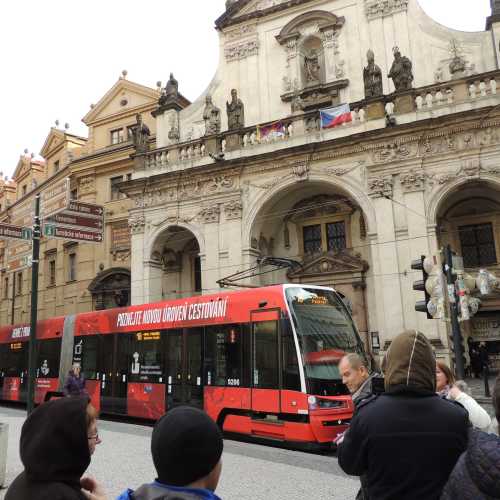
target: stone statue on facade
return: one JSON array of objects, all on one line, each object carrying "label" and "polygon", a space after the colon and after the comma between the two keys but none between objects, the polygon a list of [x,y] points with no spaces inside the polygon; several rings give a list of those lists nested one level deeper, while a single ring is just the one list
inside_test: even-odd
[{"label": "stone statue on facade", "polygon": [[132,135],[133,143],[137,153],[146,152],[148,149],[148,142],[150,135],[150,131],[147,125],[143,121],[141,114],[137,113],[136,116],[136,124],[132,130]]},{"label": "stone statue on facade", "polygon": [[174,77],[173,73],[170,73],[170,77],[166,85],[161,94],[159,101],[159,105],[161,106],[172,100],[176,99],[179,95],[178,90],[178,81]]},{"label": "stone statue on facade", "polygon": [[375,64],[375,57],[373,51],[369,50],[367,54],[367,58],[368,64],[364,69],[364,73],[365,98],[378,97],[383,95],[383,89],[382,74],[381,70],[379,66]]},{"label": "stone statue on facade", "polygon": [[398,47],[394,47],[393,52],[395,58],[388,77],[392,79],[395,87],[396,91],[402,91],[411,89],[413,80],[412,65],[410,59],[405,56],[402,56]]},{"label": "stone statue on facade", "polygon": [[228,119],[228,130],[235,130],[243,128],[245,126],[244,109],[244,105],[242,101],[238,98],[236,89],[232,89],[231,94],[232,98],[231,102],[226,102],[227,113]]},{"label": "stone statue on facade", "polygon": [[319,56],[317,50],[312,49],[309,54],[304,55],[304,67],[306,84],[312,84],[320,82],[320,71],[321,67],[319,61]]},{"label": "stone statue on facade", "polygon": [[205,122],[205,135],[211,135],[220,133],[221,127],[221,114],[220,109],[213,104],[211,95],[206,95],[206,103],[203,114],[203,118]]}]

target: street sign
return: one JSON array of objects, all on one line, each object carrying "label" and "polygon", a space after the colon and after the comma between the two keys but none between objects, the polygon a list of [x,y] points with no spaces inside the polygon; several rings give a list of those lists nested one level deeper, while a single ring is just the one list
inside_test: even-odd
[{"label": "street sign", "polygon": [[45,220],[45,224],[55,225],[53,224],[64,226],[73,226],[70,228],[74,229],[74,226],[78,226],[78,228],[84,228],[87,230],[91,230],[102,231],[104,226],[103,217],[97,218],[92,216],[88,216],[74,215],[70,212],[64,211],[49,218]]},{"label": "street sign", "polygon": [[77,214],[84,214],[90,216],[95,216],[102,217],[104,214],[104,209],[102,206],[93,204],[76,201],[70,201],[68,206],[66,212],[73,212]]},{"label": "street sign", "polygon": [[66,209],[70,201],[70,181],[68,177],[52,185],[41,193],[41,214],[43,218],[49,217]]},{"label": "street sign", "polygon": [[92,243],[101,243],[103,239],[103,235],[102,232],[98,232],[87,230],[81,230],[77,228],[72,229],[52,224],[45,223],[43,227],[43,235],[46,237],[76,241],[82,241]]},{"label": "street sign", "polygon": [[13,206],[11,213],[11,223],[15,225],[26,226],[30,226],[33,224],[34,208],[34,199],[31,198]]},{"label": "street sign", "polygon": [[27,240],[32,240],[32,229],[25,227],[8,224],[0,223],[0,238],[14,239]]}]

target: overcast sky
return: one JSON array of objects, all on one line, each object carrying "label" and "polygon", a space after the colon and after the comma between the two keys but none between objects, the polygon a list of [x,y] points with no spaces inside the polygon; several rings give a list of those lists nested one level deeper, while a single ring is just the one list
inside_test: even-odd
[{"label": "overcast sky", "polygon": [[[0,2],[0,34],[1,60],[0,87],[2,99],[2,117],[0,121],[1,171],[6,175],[11,176],[24,149],[38,153],[56,119],[70,124],[70,132],[86,136],[86,128],[80,121],[90,108],[90,104],[98,101],[117,80],[122,70],[126,69],[130,80],[153,87],[158,80],[165,82],[170,72],[174,72],[183,94],[192,101],[204,90],[212,78],[218,63],[218,40],[213,21],[224,11],[225,0],[88,0],[81,2],[74,0],[17,0]],[[419,0],[421,5],[436,21],[451,27],[469,31],[484,30],[486,16],[490,13],[489,0]]]}]

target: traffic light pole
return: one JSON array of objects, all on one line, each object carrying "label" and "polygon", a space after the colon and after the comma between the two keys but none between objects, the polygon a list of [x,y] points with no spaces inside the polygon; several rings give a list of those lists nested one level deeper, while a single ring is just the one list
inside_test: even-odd
[{"label": "traffic light pole", "polygon": [[35,214],[33,226],[32,255],[32,275],[31,298],[31,319],[29,349],[29,368],[28,385],[27,408],[28,415],[34,410],[34,401],[36,377],[36,333],[37,321],[38,299],[38,279],[39,263],[40,241],[41,234],[40,229],[40,194],[37,194],[35,200]]},{"label": "traffic light pole", "polygon": [[445,265],[449,293],[449,297],[452,332],[453,336],[453,344],[455,356],[455,364],[457,376],[460,380],[465,378],[465,369],[462,348],[462,340],[460,326],[458,318],[458,302],[455,287],[455,282],[453,278],[453,259],[451,246],[447,244],[446,251],[446,267]]}]

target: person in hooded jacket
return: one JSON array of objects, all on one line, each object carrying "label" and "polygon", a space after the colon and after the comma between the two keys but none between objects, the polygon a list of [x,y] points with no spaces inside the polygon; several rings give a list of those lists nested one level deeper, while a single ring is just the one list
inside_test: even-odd
[{"label": "person in hooded jacket", "polygon": [[218,484],[222,467],[221,459],[223,448],[222,434],[217,425],[205,412],[193,407],[181,406],[168,411],[156,424],[152,434],[151,451],[154,464],[158,477],[154,482],[143,485],[134,491],[129,489],[120,495],[116,500],[221,500],[214,492]]},{"label": "person in hooded jacket", "polygon": [[381,366],[385,376],[385,394],[365,399],[358,407],[342,442],[338,448],[338,461],[341,468],[349,475],[363,476],[369,500],[439,500],[445,484],[460,455],[466,449],[469,424],[466,410],[458,404],[441,398],[435,393],[436,377],[436,363],[431,344],[423,333],[415,331],[406,331],[394,338]]},{"label": "person in hooded jacket", "polygon": [[[487,500],[500,499],[500,438],[494,434],[490,434],[476,430],[471,430],[467,451],[461,456],[451,474],[442,494],[441,500]],[[500,378],[497,378],[493,394],[493,404],[498,422],[500,415]]]},{"label": "person in hooded jacket", "polygon": [[83,476],[91,461],[91,456],[100,440],[96,428],[97,412],[87,398],[65,398],[45,403],[36,408],[28,417],[22,427],[20,443],[20,456],[25,470],[16,477],[6,493],[5,500],[100,500],[105,494],[101,486],[92,478]]},{"label": "person in hooded jacket", "polygon": [[84,396],[88,394],[85,388],[85,380],[84,376],[81,372],[81,367],[79,363],[74,363],[66,378],[64,386],[63,391],[66,396]]}]

